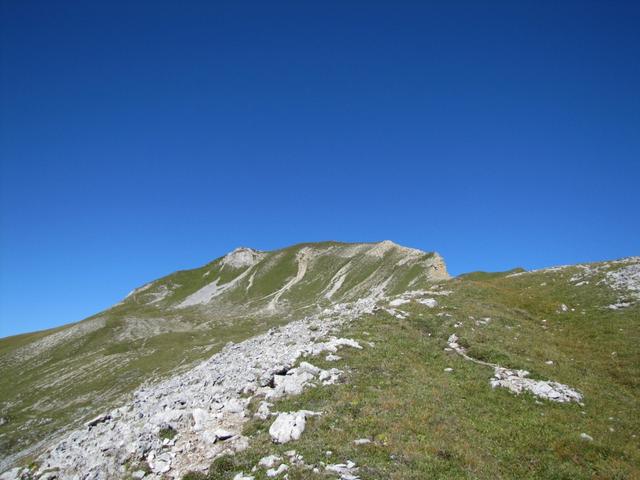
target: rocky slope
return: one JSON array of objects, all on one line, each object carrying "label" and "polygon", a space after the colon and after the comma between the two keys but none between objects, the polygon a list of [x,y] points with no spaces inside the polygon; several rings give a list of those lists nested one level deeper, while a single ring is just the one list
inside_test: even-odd
[{"label": "rocky slope", "polygon": [[[595,465],[583,448],[572,455],[585,470],[570,470],[561,455],[529,474],[513,473],[487,459],[501,457],[483,449],[502,445],[515,455],[531,446],[513,444],[513,426],[541,421],[531,406],[558,404],[554,417],[567,431],[544,441],[557,441],[573,435],[571,426],[590,417],[589,407],[603,413],[615,405],[625,433],[609,442],[627,445],[636,426],[629,416],[638,405],[637,364],[637,351],[640,259],[636,257],[617,261],[502,274],[471,274],[450,280],[441,257],[387,242],[375,244],[303,244],[270,253],[241,248],[199,269],[176,273],[136,289],[115,307],[83,322],[53,331],[1,340],[2,370],[2,470],[16,466],[4,478],[194,478],[196,471],[213,478],[255,479],[268,478],[385,478],[466,477],[465,465],[483,464],[481,478],[549,477],[549,471],[570,472],[579,477]],[[424,411],[461,409],[446,416],[456,423],[456,442],[463,443],[466,429],[477,430],[477,419],[490,418],[498,426],[505,414],[491,418],[489,404],[505,409],[512,422],[484,435],[493,441],[468,444],[465,454],[439,473],[443,452],[453,449],[442,436],[442,427],[422,418]],[[626,447],[624,453],[610,453],[611,462],[597,467],[608,474],[632,475],[637,449]],[[600,424],[595,420],[575,433],[577,440],[592,442]],[[419,443],[392,434],[400,423],[404,432],[419,424]],[[446,394],[447,406],[439,403],[440,391],[445,393],[453,382],[466,393]],[[372,404],[365,415],[347,413],[363,402]],[[397,462],[400,450],[416,452],[416,459]],[[421,449],[435,439],[441,444],[434,455]],[[589,349],[590,369],[586,375],[581,360]],[[614,359],[618,369],[614,378],[608,365]],[[531,405],[518,414],[518,401]],[[394,401],[406,406],[394,415]],[[614,324],[625,330],[624,338],[616,333]],[[330,444],[337,457],[324,452]],[[231,454],[236,460],[220,466]],[[570,420],[575,411],[583,418]]]},{"label": "rocky slope", "polygon": [[152,382],[184,371],[222,349],[227,342],[243,340],[271,328],[318,313],[326,307],[382,293],[422,287],[436,280],[449,278],[444,263],[437,254],[399,246],[389,241],[371,244],[348,244],[333,242],[302,244],[271,252],[261,252],[248,248],[240,248],[200,268],[175,273],[135,289],[119,304],[82,322],[52,330],[0,340],[0,417],[4,420],[0,435],[1,469],[24,456],[35,455],[53,436],[101,412],[146,382]]}]

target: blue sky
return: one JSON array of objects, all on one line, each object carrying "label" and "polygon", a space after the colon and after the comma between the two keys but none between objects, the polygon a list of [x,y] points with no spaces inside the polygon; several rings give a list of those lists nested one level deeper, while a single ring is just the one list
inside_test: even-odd
[{"label": "blue sky", "polygon": [[175,270],[198,266],[240,245],[269,249],[314,240],[372,241],[386,239],[443,254],[452,273],[591,261],[640,254],[640,6],[639,2],[473,2],[309,2],[19,1],[1,0],[0,31],[0,336],[46,328],[84,318],[120,300],[131,288]]}]

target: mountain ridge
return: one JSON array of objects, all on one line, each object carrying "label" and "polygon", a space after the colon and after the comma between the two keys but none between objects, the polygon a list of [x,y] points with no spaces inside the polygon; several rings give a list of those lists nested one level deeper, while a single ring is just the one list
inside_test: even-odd
[{"label": "mountain ridge", "polygon": [[[568,358],[581,358],[585,339],[574,345],[548,337],[549,328],[573,328],[575,338],[598,338],[591,348],[615,350],[627,373],[616,386],[620,404],[632,403],[634,387],[623,380],[634,372],[632,333],[622,340],[601,319],[635,333],[640,298],[640,257],[632,257],[606,262],[553,267],[532,271],[449,276],[443,259],[436,252],[426,252],[385,241],[376,243],[303,243],[266,253],[242,246],[198,268],[178,271],[138,287],[116,305],[82,321],[53,330],[0,339],[0,471],[17,464],[34,462],[35,467],[17,473],[43,480],[52,468],[63,478],[127,478],[142,471],[147,479],[180,478],[191,470],[204,471],[212,459],[233,451],[240,462],[256,462],[241,452],[265,449],[247,416],[257,415],[264,426],[277,413],[256,400],[289,404],[289,394],[315,403],[306,391],[314,385],[366,399],[384,386],[376,380],[349,393],[348,384],[370,371],[382,373],[407,352],[429,358],[449,375],[451,354],[474,366],[458,365],[480,397],[489,396],[492,387],[549,401],[610,408],[605,397]],[[427,373],[442,382],[415,397],[425,400],[449,383],[431,368]],[[610,383],[606,355],[593,378]],[[472,381],[477,369],[492,369],[494,377],[480,383]],[[303,413],[289,419],[303,422],[315,411],[300,403]],[[518,345],[523,327],[531,338],[524,351]],[[319,410],[331,412],[338,404],[328,398]],[[491,397],[494,401],[513,409],[513,399]],[[343,357],[358,368],[332,366]],[[118,447],[124,437],[135,451]],[[393,350],[385,350],[386,341],[399,341]],[[396,378],[404,381],[414,373],[406,371]],[[404,392],[397,398],[414,403]],[[570,415],[572,406],[565,406],[562,415]],[[162,435],[177,435],[171,444]],[[182,405],[172,410],[167,400]],[[530,363],[533,356],[546,366]],[[92,452],[89,464],[82,452]],[[278,430],[277,439],[290,434]],[[362,478],[389,478],[381,474]],[[566,359],[558,364],[548,358]],[[459,416],[467,409],[461,402]]]},{"label": "mountain ridge", "polygon": [[[0,369],[11,369],[0,386],[13,397],[2,399],[0,417],[15,419],[7,425],[16,428],[29,421],[32,435],[8,434],[17,445],[54,433],[60,428],[92,414],[96,400],[110,404],[151,377],[160,378],[203,359],[224,346],[225,342],[246,338],[248,332],[256,333],[321,310],[339,300],[354,300],[386,281],[387,288],[401,289],[411,281],[423,286],[449,277],[440,255],[400,246],[390,241],[373,243],[350,243],[334,242],[302,243],[264,253],[248,247],[240,247],[199,267],[177,271],[137,287],[118,303],[81,321],[47,330],[0,339]],[[39,406],[28,394],[34,385],[55,400]],[[17,450],[0,437],[0,448],[13,452]],[[33,425],[35,417],[46,418],[46,422]],[[342,270],[341,277],[329,282]],[[433,276],[425,267],[436,272]]]}]

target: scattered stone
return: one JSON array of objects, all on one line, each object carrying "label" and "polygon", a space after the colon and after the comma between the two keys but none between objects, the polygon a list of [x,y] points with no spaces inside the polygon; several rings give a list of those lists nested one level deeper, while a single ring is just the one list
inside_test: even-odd
[{"label": "scattered stone", "polygon": [[512,370],[500,367],[495,367],[494,377],[491,381],[491,387],[504,387],[517,394],[528,391],[538,397],[553,401],[562,403],[571,402],[579,402],[583,399],[581,394],[567,386],[556,382],[548,381],[535,380],[527,378],[530,372],[523,370]]},{"label": "scattered stone", "polygon": [[401,306],[402,305],[410,302],[410,300],[403,298],[398,298],[389,302],[389,305],[393,307]]},{"label": "scattered stone", "polygon": [[255,417],[260,419],[265,420],[271,415],[270,411],[271,403],[265,401],[261,401],[257,410],[253,417]]},{"label": "scattered stone", "polygon": [[581,440],[588,441],[593,441],[593,437],[585,433],[581,433],[580,436]]},{"label": "scattered stone", "polygon": [[328,354],[325,358],[326,361],[331,361],[329,362],[341,360],[342,357],[332,354]]},{"label": "scattered stone", "polygon": [[172,459],[170,453],[166,452],[156,456],[155,456],[150,460],[148,462],[149,467],[154,473],[158,473],[162,474],[167,472],[171,469]]},{"label": "scattered stone", "polygon": [[282,464],[276,469],[268,469],[266,473],[267,477],[276,477],[288,470],[288,466],[286,464]]},{"label": "scattered stone", "polygon": [[607,308],[614,310],[623,309],[628,307],[632,305],[632,303],[631,302],[627,302],[619,301],[621,302],[616,302],[618,303],[608,305]]},{"label": "scattered stone", "polygon": [[[203,471],[215,457],[223,453],[238,452],[248,447],[248,438],[232,433],[242,430],[250,397],[278,391],[275,396],[298,393],[307,386],[335,383],[342,372],[338,369],[322,370],[307,361],[292,369],[299,358],[324,354],[335,354],[340,347],[362,348],[357,341],[328,335],[337,327],[364,314],[373,312],[378,300],[371,298],[348,304],[337,304],[319,314],[276,328],[237,344],[229,343],[221,351],[192,369],[156,384],[142,386],[132,394],[129,403],[91,421],[92,426],[68,432],[38,459],[41,470],[35,472],[37,478],[47,471],[57,470],[60,478],[89,478],[93,480],[107,480],[126,476],[125,464],[146,460],[155,476],[169,472],[172,478],[180,478],[188,471]],[[158,435],[159,430],[171,427],[178,433],[173,442],[167,442]],[[271,416],[270,404],[263,401],[255,415],[266,420]],[[288,436],[297,437],[301,425],[296,424]],[[302,410],[296,418],[303,419],[315,413]]]},{"label": "scattered stone", "polygon": [[255,478],[254,476],[246,475],[245,476],[244,472],[240,472],[233,477],[233,480],[254,480]]},{"label": "scattered stone", "polygon": [[146,474],[147,473],[143,470],[135,470],[131,475],[134,480],[139,480],[143,478]]},{"label": "scattered stone", "polygon": [[309,373],[310,375],[315,376],[319,375],[322,370],[322,369],[319,368],[305,361],[302,361],[296,371]]},{"label": "scattered stone", "polygon": [[453,368],[449,367],[448,367],[443,370],[446,372],[453,372]]},{"label": "scattered stone", "polygon": [[352,442],[356,445],[362,445],[371,443],[371,440],[367,438],[360,438],[362,439],[357,439]]},{"label": "scattered stone", "polygon": [[258,466],[265,468],[271,468],[282,461],[282,457],[281,457],[277,455],[270,455],[260,459],[258,463]]},{"label": "scattered stone", "polygon": [[341,480],[359,480],[359,477],[355,474],[358,470],[355,463],[351,461],[347,461],[347,463],[341,464],[330,464],[325,466],[325,470],[329,472],[335,473],[339,475]]},{"label": "scattered stone", "polygon": [[429,308],[435,308],[438,304],[437,300],[436,300],[432,298],[428,298],[426,299],[422,299],[418,300],[419,303],[428,307]]}]

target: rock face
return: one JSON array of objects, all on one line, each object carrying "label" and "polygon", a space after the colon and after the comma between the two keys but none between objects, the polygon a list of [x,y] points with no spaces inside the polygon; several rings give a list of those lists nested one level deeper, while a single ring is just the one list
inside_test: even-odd
[{"label": "rock face", "polygon": [[246,247],[240,247],[227,254],[222,260],[222,265],[234,268],[240,268],[252,266],[262,260],[266,254],[262,252]]}]

